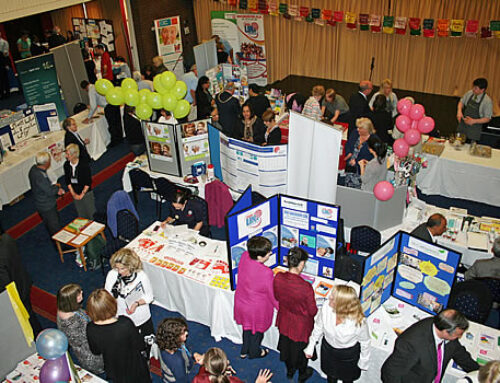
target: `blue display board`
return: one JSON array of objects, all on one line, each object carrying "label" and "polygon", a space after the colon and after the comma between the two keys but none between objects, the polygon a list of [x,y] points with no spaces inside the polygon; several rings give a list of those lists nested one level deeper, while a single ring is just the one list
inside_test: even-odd
[{"label": "blue display board", "polygon": [[266,263],[268,267],[273,268],[278,265],[279,221],[279,197],[276,195],[259,204],[250,207],[226,217],[226,222],[228,249],[228,262],[230,269],[230,276],[231,288],[235,290],[237,283],[238,266],[242,255],[247,249],[246,245],[249,238],[254,236],[261,235],[271,240],[273,254]]},{"label": "blue display board", "polygon": [[232,208],[228,211],[227,215],[231,215],[247,208],[251,206],[252,204],[252,188],[250,184],[247,188],[239,198],[234,204]]},{"label": "blue display board", "polygon": [[457,269],[461,259],[461,254],[437,244],[427,242],[417,238],[405,232],[398,232],[365,260],[360,298],[362,307],[366,316],[370,315],[392,295],[397,298],[434,315],[447,307],[449,296],[455,280]]},{"label": "blue display board", "polygon": [[220,153],[220,131],[216,128],[210,123],[208,123],[208,134],[209,146],[211,162],[214,166],[214,173],[217,178],[221,181],[223,181],[222,170],[221,166]]},{"label": "blue display board", "polygon": [[361,292],[360,299],[362,308],[366,318],[379,307],[391,296],[394,278],[395,269],[397,265],[399,251],[400,235],[398,233],[385,242],[379,249],[366,258],[364,265],[363,279],[361,285]]},{"label": "blue display board", "polygon": [[308,274],[334,279],[334,267],[337,244],[337,231],[340,212],[338,206],[326,204],[304,199],[284,195],[280,195],[280,264],[287,266],[287,261],[286,256],[290,248],[298,246],[305,250],[309,255],[309,259],[304,270]]},{"label": "blue display board", "polygon": [[393,296],[432,314],[436,314],[447,307],[449,297],[461,258],[461,254],[438,245],[429,243],[405,233],[401,233],[399,260],[394,282]]}]

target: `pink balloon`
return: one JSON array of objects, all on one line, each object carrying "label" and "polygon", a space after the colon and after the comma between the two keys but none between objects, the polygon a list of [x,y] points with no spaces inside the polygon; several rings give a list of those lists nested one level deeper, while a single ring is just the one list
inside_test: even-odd
[{"label": "pink balloon", "polygon": [[415,129],[411,129],[404,133],[404,140],[411,146],[415,145],[419,143],[421,138],[421,135],[419,131]]},{"label": "pink balloon", "polygon": [[426,116],[419,121],[418,126],[418,130],[422,133],[426,134],[431,132],[434,128],[435,127],[435,123],[432,117]]},{"label": "pink balloon", "polygon": [[396,125],[397,129],[403,133],[410,129],[411,125],[411,120],[408,116],[404,115],[399,115],[396,119]]},{"label": "pink balloon", "polygon": [[425,113],[425,110],[423,106],[419,104],[416,104],[411,106],[409,114],[409,117],[414,120],[421,120]]},{"label": "pink balloon", "polygon": [[408,153],[409,149],[409,145],[408,144],[403,138],[396,139],[393,145],[393,150],[396,155],[401,158],[406,157]]},{"label": "pink balloon", "polygon": [[376,198],[381,201],[386,201],[392,198],[392,197],[394,193],[394,188],[392,184],[390,182],[386,181],[379,181],[374,187],[373,191]]},{"label": "pink balloon", "polygon": [[402,115],[408,116],[410,112],[410,110],[413,104],[412,103],[409,99],[400,99],[397,104],[397,108],[398,112]]},{"label": "pink balloon", "polygon": [[416,120],[412,120],[411,127],[410,129],[418,129],[418,121]]}]

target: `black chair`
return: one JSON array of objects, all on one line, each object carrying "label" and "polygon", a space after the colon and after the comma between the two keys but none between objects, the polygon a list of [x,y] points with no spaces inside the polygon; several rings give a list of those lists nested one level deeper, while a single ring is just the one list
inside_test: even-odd
[{"label": "black chair", "polygon": [[360,259],[348,254],[343,246],[338,246],[335,258],[335,264],[334,273],[335,277],[347,281],[353,281],[361,285],[363,273],[363,263]]},{"label": "black chair", "polygon": [[138,192],[145,192],[149,193],[155,191],[155,188],[151,178],[147,173],[142,170],[138,169],[132,169],[129,173],[130,180],[132,185],[134,202],[136,207],[138,203]]},{"label": "black chair", "polygon": [[486,285],[491,293],[493,302],[497,304],[497,305],[500,304],[500,279],[494,278],[478,278],[474,280],[476,280],[480,281]]},{"label": "black chair", "polygon": [[156,204],[156,212],[159,220],[163,219],[162,218],[162,206],[163,202],[172,203],[177,188],[175,184],[165,178],[156,178],[158,179],[153,179],[153,183],[156,190],[157,195]]},{"label": "black chair", "polygon": [[352,228],[350,234],[350,249],[355,252],[362,252],[371,253],[375,251],[380,246],[381,242],[381,233],[375,229],[369,226],[358,226]]},{"label": "black chair", "polygon": [[485,323],[492,307],[493,298],[490,292],[481,281],[475,280],[469,280],[455,284],[451,292],[448,304],[448,308],[452,308],[457,310],[464,314],[471,321],[483,324]]}]

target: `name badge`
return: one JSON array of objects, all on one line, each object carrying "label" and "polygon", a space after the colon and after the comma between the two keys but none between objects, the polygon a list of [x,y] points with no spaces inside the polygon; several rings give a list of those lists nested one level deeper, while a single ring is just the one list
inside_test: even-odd
[{"label": "name badge", "polygon": [[77,178],[71,178],[70,182],[73,184],[77,184],[78,182]]},{"label": "name badge", "polygon": [[189,217],[193,215],[193,213],[190,209],[187,213],[187,217],[188,215]]}]

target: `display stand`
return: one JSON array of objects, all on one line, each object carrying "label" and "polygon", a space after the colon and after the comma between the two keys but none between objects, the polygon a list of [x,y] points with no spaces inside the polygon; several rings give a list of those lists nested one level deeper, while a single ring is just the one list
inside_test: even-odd
[{"label": "display stand", "polygon": [[[405,232],[400,231],[390,238],[377,250],[364,260],[360,299],[363,310],[367,317],[383,304],[391,295],[425,311],[434,315],[446,308],[461,258],[461,254],[437,244],[426,242]],[[394,308],[395,314],[398,308]]]},{"label": "display stand", "polygon": [[369,191],[341,186],[337,186],[336,203],[342,207],[344,213],[343,217],[345,225],[350,228],[362,225],[368,225],[380,231],[396,226],[402,223],[405,211],[407,190],[406,186],[401,186],[396,188],[393,196],[389,201],[381,201],[374,197],[373,192]]},{"label": "display stand", "polygon": [[246,243],[253,236],[260,235],[269,239],[272,244],[272,255],[265,264],[272,269],[277,266],[287,266],[287,254],[290,249],[297,246],[303,249],[309,254],[309,259],[303,272],[311,275],[311,280],[314,281],[314,275],[333,279],[337,240],[337,230],[341,208],[337,206],[280,194],[271,197],[260,203],[251,205],[251,187],[248,187],[236,204],[226,217],[227,242],[228,246],[228,262],[230,269],[231,288],[235,290],[237,283],[238,266],[242,254],[247,250]]},{"label": "display stand", "polygon": [[198,78],[205,75],[206,71],[211,68],[217,66],[217,53],[215,39],[210,40],[194,47],[193,48],[198,74]]}]

